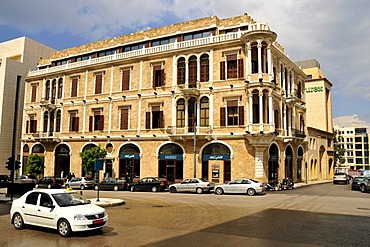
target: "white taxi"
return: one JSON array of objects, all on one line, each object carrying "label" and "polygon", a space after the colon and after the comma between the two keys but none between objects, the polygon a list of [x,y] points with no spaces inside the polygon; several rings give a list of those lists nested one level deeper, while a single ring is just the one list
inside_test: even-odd
[{"label": "white taxi", "polygon": [[105,209],[99,206],[91,204],[91,202],[72,189],[39,189],[37,190],[33,190],[26,193],[18,199],[13,201],[10,212],[11,222],[16,229],[22,229],[26,225],[32,225],[50,228],[57,229],[61,236],[66,237],[72,232],[75,232],[101,229],[108,224],[108,216]]}]

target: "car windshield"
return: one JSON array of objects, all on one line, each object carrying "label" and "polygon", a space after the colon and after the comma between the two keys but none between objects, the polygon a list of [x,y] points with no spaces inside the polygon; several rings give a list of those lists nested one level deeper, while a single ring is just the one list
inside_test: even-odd
[{"label": "car windshield", "polygon": [[91,202],[85,198],[78,193],[76,192],[72,192],[74,193],[62,193],[52,194],[52,195],[54,199],[60,207],[74,206],[77,205],[89,204]]}]

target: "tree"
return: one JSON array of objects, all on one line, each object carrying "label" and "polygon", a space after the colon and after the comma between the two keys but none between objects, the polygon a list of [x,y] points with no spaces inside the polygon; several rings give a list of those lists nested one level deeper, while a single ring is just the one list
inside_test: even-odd
[{"label": "tree", "polygon": [[344,148],[343,142],[343,138],[340,134],[339,131],[334,131],[333,141],[334,143],[334,164],[339,164],[339,166],[343,164],[345,161],[345,160],[344,156],[346,151]]},{"label": "tree", "polygon": [[42,156],[35,154],[31,154],[28,158],[27,162],[26,171],[28,175],[31,175],[36,176],[42,174],[44,170],[44,160]]},{"label": "tree", "polygon": [[93,175],[94,171],[94,161],[98,159],[105,159],[103,158],[107,155],[107,151],[99,146],[98,146],[91,148],[83,151],[83,152],[80,153],[80,156],[82,160],[82,167],[86,175]]}]

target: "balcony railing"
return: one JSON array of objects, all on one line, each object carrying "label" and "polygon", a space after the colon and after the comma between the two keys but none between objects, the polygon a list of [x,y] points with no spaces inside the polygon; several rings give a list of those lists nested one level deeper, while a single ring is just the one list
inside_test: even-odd
[{"label": "balcony railing", "polygon": [[293,136],[301,138],[305,138],[306,136],[304,132],[305,131],[303,131],[296,129],[292,128],[292,132]]},{"label": "balcony railing", "polygon": [[[169,51],[200,46],[215,43],[225,42],[240,39],[241,35],[249,31],[239,31],[237,32],[213,36],[203,38],[168,44],[154,47],[138,49],[139,50],[125,52],[107,56],[75,62],[53,67],[46,68],[33,71],[29,71],[28,76],[35,76],[50,73],[62,71],[68,69],[77,68],[90,65],[102,63],[119,60],[151,54]],[[266,30],[264,25],[262,30]]]}]

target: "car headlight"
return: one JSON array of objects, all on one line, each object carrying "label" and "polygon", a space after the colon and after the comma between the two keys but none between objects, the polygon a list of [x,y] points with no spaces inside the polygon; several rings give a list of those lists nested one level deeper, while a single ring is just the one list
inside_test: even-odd
[{"label": "car headlight", "polygon": [[105,210],[104,213],[104,217],[108,216],[107,212]]},{"label": "car headlight", "polygon": [[74,220],[87,220],[87,219],[84,215],[80,214],[76,214],[75,216],[74,214]]}]

